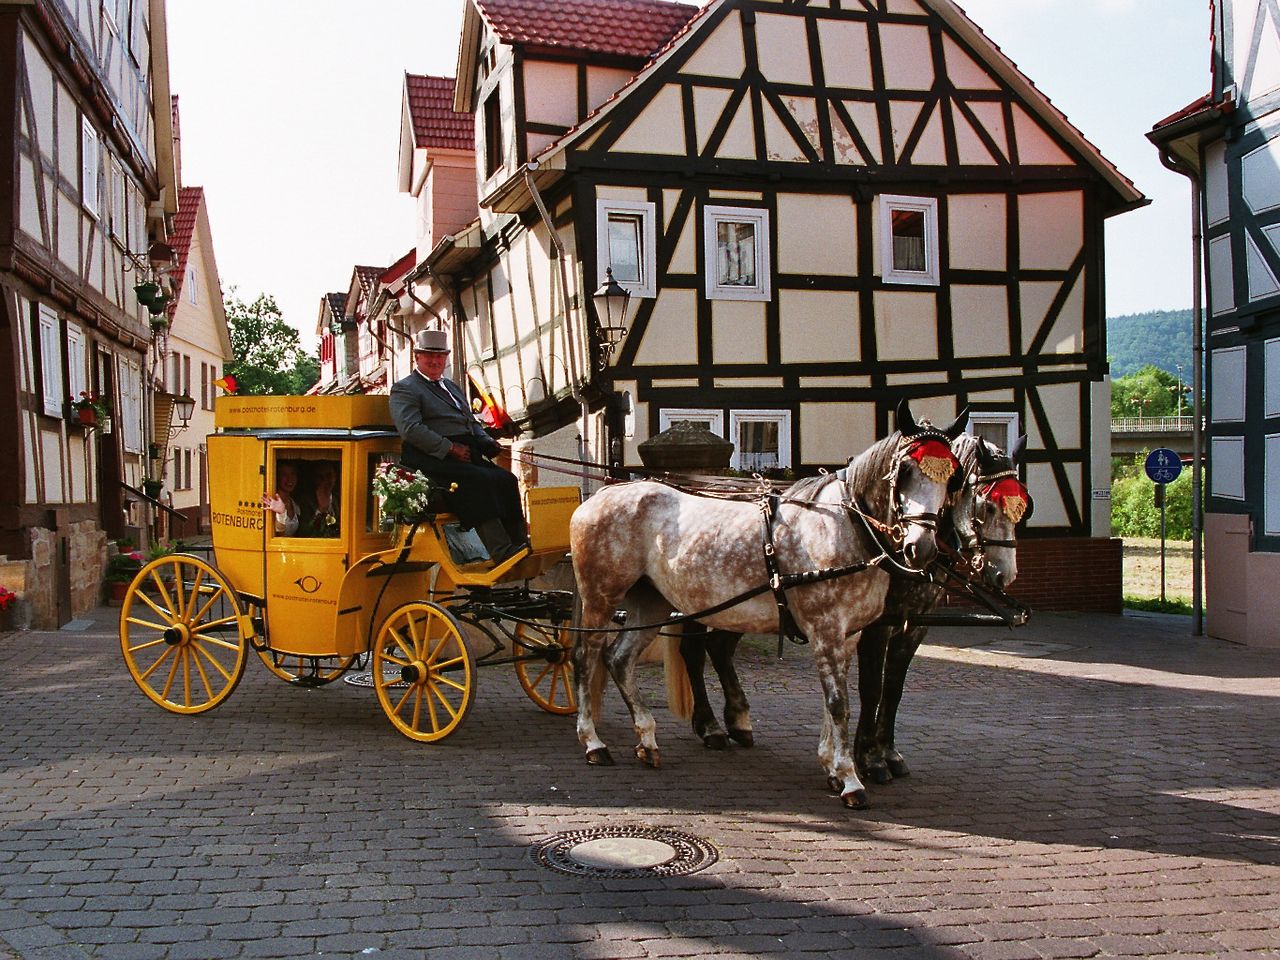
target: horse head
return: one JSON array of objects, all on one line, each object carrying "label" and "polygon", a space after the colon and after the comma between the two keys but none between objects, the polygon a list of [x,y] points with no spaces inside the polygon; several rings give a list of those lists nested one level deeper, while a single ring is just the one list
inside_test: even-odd
[{"label": "horse head", "polygon": [[889,522],[894,542],[899,545],[906,564],[917,570],[926,568],[937,555],[936,535],[939,516],[949,497],[953,496],[964,479],[950,445],[961,434],[968,419],[967,407],[948,427],[937,429],[927,420],[917,423],[904,399],[897,408],[898,441],[889,475]]},{"label": "horse head", "polygon": [[995,446],[976,438],[972,442],[973,463],[966,466],[971,497],[962,498],[954,516],[954,524],[964,546],[972,552],[973,565],[992,587],[1001,588],[1009,587],[1017,578],[1016,547],[1016,525],[1032,515],[1034,503],[1027,489],[1018,478],[1017,463],[1025,448],[1026,436],[1022,435],[1007,456]]}]

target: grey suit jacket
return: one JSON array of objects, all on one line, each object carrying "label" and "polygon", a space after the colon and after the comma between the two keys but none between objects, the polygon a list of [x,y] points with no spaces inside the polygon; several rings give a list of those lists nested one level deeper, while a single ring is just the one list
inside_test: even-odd
[{"label": "grey suit jacket", "polygon": [[415,371],[393,384],[390,393],[390,408],[397,429],[404,443],[412,445],[428,456],[444,459],[452,444],[448,437],[468,435],[473,436],[484,450],[496,445],[469,410],[467,400],[457,385],[444,377],[440,382],[458,401],[461,407],[452,404],[435,392],[425,377]]}]

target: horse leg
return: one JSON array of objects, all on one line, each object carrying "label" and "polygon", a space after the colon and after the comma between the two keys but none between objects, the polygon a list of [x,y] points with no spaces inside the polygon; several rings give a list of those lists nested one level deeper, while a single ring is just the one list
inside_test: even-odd
[{"label": "horse leg", "polygon": [[876,719],[875,739],[877,752],[893,777],[904,778],[911,774],[905,760],[895,747],[895,733],[896,715],[905,687],[905,680],[909,665],[927,633],[927,627],[916,627],[904,633],[895,635],[889,644],[884,676],[883,695]]},{"label": "horse leg", "polygon": [[[594,765],[612,765],[614,762],[605,744],[597,733],[596,724],[605,676],[603,651],[608,633],[576,633],[573,655],[577,704],[577,735],[585,750],[587,763]],[[589,609],[584,603],[582,621],[584,625],[597,626],[608,622],[608,612]]]},{"label": "horse leg", "polygon": [[[604,661],[631,715],[638,740],[635,752],[637,759],[655,769],[661,766],[660,754],[656,740],[656,720],[640,694],[636,678],[636,668],[640,655],[658,633],[658,627],[640,630],[625,630],[604,650]],[[659,622],[673,611],[671,605],[652,588],[635,587],[627,595],[627,609],[642,623]]]},{"label": "horse leg", "polygon": [[865,627],[858,645],[858,680],[860,700],[860,712],[855,737],[854,755],[859,774],[876,783],[889,783],[893,775],[882,751],[882,744],[877,741],[878,723],[883,706],[885,693],[886,655],[891,644],[896,638],[895,627],[880,622]]},{"label": "horse leg", "polygon": [[719,679],[725,699],[724,718],[729,737],[742,746],[749,747],[754,745],[753,726],[750,718],[748,701],[736,671],[733,659],[741,634],[724,631],[712,631],[708,637],[706,645]]},{"label": "horse leg", "polygon": [[704,674],[707,649],[710,638],[707,626],[694,622],[686,622],[683,626],[682,635],[679,641],[679,651],[687,672],[693,699],[691,722],[693,731],[709,749],[722,750],[728,748],[728,737],[719,724],[711,707]]},{"label": "horse leg", "polygon": [[818,638],[811,638],[815,646],[815,656],[824,697],[824,724],[819,746],[819,757],[827,772],[829,786],[840,794],[843,803],[847,808],[862,809],[868,806],[867,792],[857,775],[849,746],[847,671],[856,651],[848,645],[858,642],[856,637],[843,639],[834,644],[825,644]]}]

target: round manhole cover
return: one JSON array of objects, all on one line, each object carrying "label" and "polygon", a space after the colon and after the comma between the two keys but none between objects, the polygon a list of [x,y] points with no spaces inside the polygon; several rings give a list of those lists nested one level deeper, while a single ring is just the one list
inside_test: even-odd
[{"label": "round manhole cover", "polygon": [[540,842],[532,852],[535,861],[558,872],[583,876],[613,878],[686,875],[700,870],[716,862],[719,853],[709,841],[679,831],[650,827],[612,827],[578,831],[556,835]]},{"label": "round manhole cover", "polygon": [[[343,681],[348,684],[359,687],[372,688],[374,684],[371,672],[346,673],[343,677]],[[399,671],[384,671],[384,686],[390,687],[395,686],[406,686],[405,682],[401,678]]]}]

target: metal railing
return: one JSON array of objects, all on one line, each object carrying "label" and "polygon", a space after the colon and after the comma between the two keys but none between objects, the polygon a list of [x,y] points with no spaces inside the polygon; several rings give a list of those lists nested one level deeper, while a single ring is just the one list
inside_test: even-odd
[{"label": "metal railing", "polygon": [[1167,433],[1178,432],[1191,433],[1195,418],[1191,416],[1165,416],[1161,417],[1145,417],[1112,419],[1111,424],[1112,433],[1133,432],[1163,432]]}]

